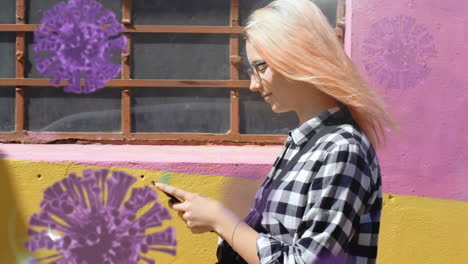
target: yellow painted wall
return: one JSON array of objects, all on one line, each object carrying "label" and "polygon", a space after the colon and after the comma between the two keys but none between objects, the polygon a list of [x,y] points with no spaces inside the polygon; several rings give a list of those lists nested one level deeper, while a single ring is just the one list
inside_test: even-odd
[{"label": "yellow painted wall", "polygon": [[[387,264],[402,263],[468,263],[468,203],[446,200],[393,195],[386,194],[384,198],[384,207],[380,239],[378,262]],[[2,180],[0,187],[0,264],[25,263],[30,254],[23,246],[27,238],[26,233],[28,220],[31,215],[40,211],[39,204],[43,197],[43,191],[50,185],[66,176],[71,172],[76,172],[80,177],[83,170],[87,168],[101,169],[100,168],[67,163],[32,162],[7,159],[0,159],[0,176]],[[170,184],[220,200],[243,217],[248,212],[254,192],[262,181],[227,177],[171,173]],[[189,263],[214,263],[217,236],[212,233],[197,235],[191,234],[177,215],[171,212],[173,219],[165,222],[161,229],[171,226],[176,227],[177,249],[177,256],[156,252],[148,253],[147,257],[155,259],[157,264],[172,263],[176,264]],[[159,172],[143,170],[116,168],[110,170],[121,170],[136,176],[138,180],[132,187],[142,187],[152,180],[160,180],[163,174]],[[161,193],[157,199],[165,206],[167,199]]]},{"label": "yellow painted wall", "polygon": [[402,264],[427,264],[431,263],[438,264],[464,264],[468,263],[468,202],[463,202],[457,201],[409,196],[404,196],[385,194],[381,230],[379,241],[378,263],[393,264],[393,263]]}]

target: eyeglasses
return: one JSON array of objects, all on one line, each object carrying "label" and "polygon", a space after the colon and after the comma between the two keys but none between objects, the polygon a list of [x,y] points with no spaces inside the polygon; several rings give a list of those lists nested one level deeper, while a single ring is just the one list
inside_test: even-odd
[{"label": "eyeglasses", "polygon": [[265,61],[261,61],[259,62],[253,63],[247,68],[247,72],[248,72],[250,78],[252,79],[252,77],[255,78],[256,82],[260,83],[261,81],[261,79],[260,72],[264,72],[268,66],[268,65]]}]

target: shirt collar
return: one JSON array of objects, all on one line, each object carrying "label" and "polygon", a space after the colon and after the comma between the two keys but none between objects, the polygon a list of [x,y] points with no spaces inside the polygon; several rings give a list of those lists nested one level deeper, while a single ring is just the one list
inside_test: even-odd
[{"label": "shirt collar", "polygon": [[346,106],[340,105],[329,109],[310,119],[294,129],[289,131],[289,135],[295,145],[300,146],[309,140],[317,131],[321,127],[329,123],[344,123],[343,121],[349,119],[351,116]]}]

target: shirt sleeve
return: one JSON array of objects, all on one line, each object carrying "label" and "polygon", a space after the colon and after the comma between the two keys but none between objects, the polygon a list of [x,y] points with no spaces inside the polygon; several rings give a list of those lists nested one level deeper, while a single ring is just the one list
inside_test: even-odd
[{"label": "shirt sleeve", "polygon": [[344,253],[348,243],[353,236],[367,205],[366,204],[371,187],[371,178],[369,166],[364,156],[356,145],[341,145],[335,147],[325,155],[316,173],[313,177],[308,193],[308,208],[303,216],[297,232],[299,237],[293,245],[285,243],[267,234],[260,233],[256,242],[258,255],[261,264],[280,263],[288,264],[295,263],[301,264],[324,263],[343,263],[339,260],[345,257]]}]

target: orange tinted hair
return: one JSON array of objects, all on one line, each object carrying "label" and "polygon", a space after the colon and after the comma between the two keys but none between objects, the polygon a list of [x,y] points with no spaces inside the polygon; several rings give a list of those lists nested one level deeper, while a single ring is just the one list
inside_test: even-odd
[{"label": "orange tinted hair", "polygon": [[366,84],[345,52],[336,34],[319,8],[311,0],[275,0],[265,7],[257,10],[250,16],[244,31],[244,36],[253,46],[267,63],[272,68],[289,79],[308,83],[347,106],[356,122],[372,143],[377,146],[385,141],[384,127],[397,128],[396,124],[391,118],[381,98]]}]

